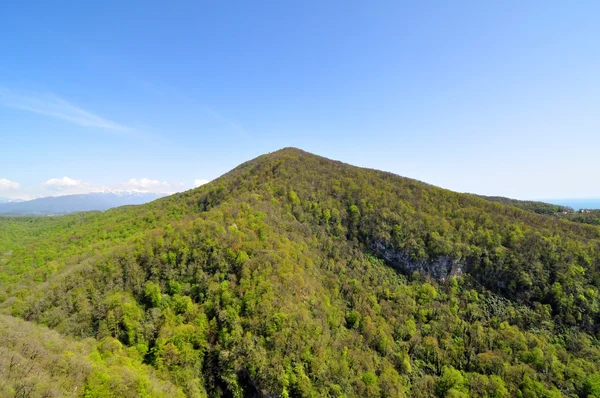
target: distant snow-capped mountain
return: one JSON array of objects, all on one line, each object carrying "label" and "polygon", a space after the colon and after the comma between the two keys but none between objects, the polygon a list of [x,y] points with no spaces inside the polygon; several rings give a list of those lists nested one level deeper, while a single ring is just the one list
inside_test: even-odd
[{"label": "distant snow-capped mountain", "polygon": [[84,194],[79,194],[60,196],[39,198],[27,201],[15,202],[0,202],[0,214],[31,215],[41,215],[62,214],[87,211],[103,211],[115,207],[126,205],[137,205],[146,203],[167,195],[168,194],[153,193],[137,191],[103,191]]},{"label": "distant snow-capped mountain", "polygon": [[3,197],[0,197],[0,203],[15,203],[22,202],[25,200],[19,199]]}]

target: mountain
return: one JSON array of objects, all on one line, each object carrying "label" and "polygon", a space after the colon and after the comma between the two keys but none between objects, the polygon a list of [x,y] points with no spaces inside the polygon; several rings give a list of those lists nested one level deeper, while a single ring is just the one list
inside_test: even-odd
[{"label": "mountain", "polygon": [[143,204],[167,195],[144,192],[118,191],[112,192],[106,191],[104,192],[96,192],[85,194],[79,194],[39,198],[27,201],[0,203],[0,214],[31,215],[40,215],[63,214],[76,212],[93,211],[104,211],[114,207]]},{"label": "mountain", "polygon": [[183,397],[181,391],[172,383],[162,380],[150,366],[142,364],[140,360],[132,357],[122,348],[117,345],[100,344],[92,339],[80,341],[62,335],[45,327],[36,325],[13,317],[0,315],[0,350],[3,359],[0,365],[0,396],[5,397],[65,397],[80,396],[87,391],[94,391],[96,397],[129,396],[142,386],[145,396]]},{"label": "mountain", "polygon": [[[579,210],[575,210],[571,207],[543,202],[531,201],[524,201],[500,197],[496,197],[478,196],[484,199],[520,208],[524,210],[568,220],[573,222],[600,226],[600,210],[594,210],[594,199],[583,199],[579,200],[580,205],[586,203],[589,207],[574,206]],[[573,200],[572,204],[577,203],[578,200]],[[569,203],[568,200],[563,203]]]},{"label": "mountain", "polygon": [[[289,147],[247,162],[206,185],[143,205],[55,217],[9,217],[0,219],[0,311],[3,330],[24,329],[18,337],[0,338],[0,352],[17,353],[48,379],[29,380],[28,388],[42,395],[55,388],[66,388],[71,395],[101,396],[114,385],[115,395],[143,396],[238,397],[596,397],[600,395],[600,228],[544,215],[375,170],[358,168]],[[0,394],[20,388],[22,379],[13,375],[0,385]],[[57,344],[38,347],[40,336],[53,336]],[[92,369],[98,373],[68,371],[81,359],[81,369]],[[45,352],[56,361],[37,358],[30,352]],[[7,361],[1,360],[0,374],[9,375]]]},{"label": "mountain", "polygon": [[0,197],[0,204],[3,203],[13,203],[22,202],[24,201],[20,199],[8,198],[4,197]]},{"label": "mountain", "polygon": [[573,208],[565,205],[560,205],[549,203],[537,201],[527,201],[512,199],[504,197],[492,196],[484,196],[480,195],[481,198],[492,201],[520,208],[524,210],[532,211],[536,213],[541,214],[554,215],[558,213],[573,212]]}]

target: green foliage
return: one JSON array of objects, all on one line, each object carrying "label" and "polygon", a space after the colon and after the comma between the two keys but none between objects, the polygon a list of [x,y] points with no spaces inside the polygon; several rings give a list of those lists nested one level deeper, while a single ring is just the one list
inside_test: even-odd
[{"label": "green foliage", "polygon": [[147,304],[151,307],[158,307],[162,300],[161,291],[159,285],[151,281],[147,281],[144,286],[144,293]]},{"label": "green foliage", "polygon": [[585,396],[590,397],[590,396],[596,398],[600,397],[600,373],[596,373],[591,375],[586,378],[583,385],[583,389]]},{"label": "green foliage", "polygon": [[182,391],[171,383],[162,379],[152,368],[129,356],[118,341],[109,339],[99,343],[92,339],[77,341],[62,336],[54,331],[8,316],[0,316],[0,397],[48,397],[52,396],[119,397],[184,397]]},{"label": "green foliage", "polygon": [[596,209],[597,210],[585,210],[578,212],[565,214],[564,217],[571,221],[575,222],[600,226],[600,210]]},{"label": "green foliage", "polygon": [[444,366],[441,375],[437,381],[435,388],[437,396],[442,397],[454,397],[465,396],[467,395],[462,393],[466,392],[465,383],[463,376],[460,371],[457,370],[450,366]]},{"label": "green foliage", "polygon": [[[600,351],[597,340],[600,311],[600,229],[429,186],[413,180],[333,162],[297,150],[286,149],[246,163],[210,184],[142,206],[60,217],[0,219],[0,310],[50,327],[72,344],[88,344],[90,348],[75,356],[87,362],[85,375],[72,377],[64,389],[79,386],[76,395],[101,396],[113,391],[134,396],[221,396],[512,397],[594,396],[600,367]],[[40,373],[68,374],[53,362],[41,362]]]},{"label": "green foliage", "polygon": [[548,203],[535,201],[523,201],[501,197],[496,197],[480,196],[484,199],[508,205],[517,207],[521,209],[534,212],[538,214],[552,215],[556,215],[560,213],[572,213],[575,211],[571,208],[566,206],[556,205]]}]

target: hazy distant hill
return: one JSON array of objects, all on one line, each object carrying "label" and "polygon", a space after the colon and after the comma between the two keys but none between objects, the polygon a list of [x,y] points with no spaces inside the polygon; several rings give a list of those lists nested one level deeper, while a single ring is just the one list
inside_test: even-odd
[{"label": "hazy distant hill", "polygon": [[121,191],[119,192],[98,192],[86,194],[81,194],[39,198],[34,200],[17,202],[4,202],[0,201],[0,214],[41,215],[61,214],[86,211],[103,211],[115,207],[126,205],[136,205],[146,203],[167,195],[154,193],[140,192]]},{"label": "hazy distant hill", "polygon": [[9,198],[5,197],[0,197],[0,203],[13,203],[22,202],[25,200]]},{"label": "hazy distant hill", "polygon": [[524,210],[532,211],[539,214],[545,214],[552,215],[557,213],[572,212],[573,208],[565,204],[563,205],[537,201],[523,201],[504,197],[476,195],[484,199],[520,208]]}]

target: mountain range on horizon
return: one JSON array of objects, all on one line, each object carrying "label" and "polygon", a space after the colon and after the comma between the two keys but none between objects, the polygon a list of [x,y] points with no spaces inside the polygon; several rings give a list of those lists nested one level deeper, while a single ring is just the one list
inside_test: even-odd
[{"label": "mountain range on horizon", "polygon": [[15,198],[4,197],[0,197],[0,204],[3,203],[14,203],[26,201],[25,199]]},{"label": "mountain range on horizon", "polygon": [[[91,193],[40,197],[29,200],[14,198],[0,197],[0,215],[60,215],[78,212],[95,211],[104,211],[116,207],[127,205],[138,205],[150,202],[159,198],[171,195],[170,193],[160,193],[131,190],[105,190]],[[476,195],[483,198],[523,208],[533,204],[549,207],[555,206],[553,212],[562,211],[561,206],[576,210],[583,209],[600,209],[600,198],[551,199],[536,201],[512,199],[503,197]]]},{"label": "mountain range on horizon", "polygon": [[57,196],[42,197],[26,201],[18,200],[12,200],[0,201],[0,215],[58,215],[78,212],[95,211],[104,211],[116,207],[127,205],[137,205],[146,203],[168,195],[156,193],[133,191],[104,191],[82,194],[77,194]]}]

